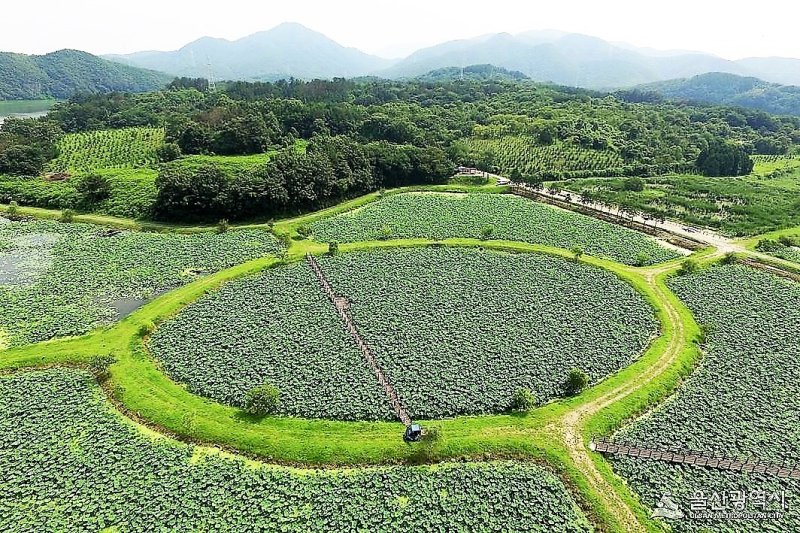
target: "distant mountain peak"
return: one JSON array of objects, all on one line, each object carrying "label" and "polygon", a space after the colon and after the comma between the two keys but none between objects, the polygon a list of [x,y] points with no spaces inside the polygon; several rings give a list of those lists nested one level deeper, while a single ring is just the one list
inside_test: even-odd
[{"label": "distant mountain peak", "polygon": [[270,29],[252,34],[233,41],[206,37],[197,40],[173,52],[138,53],[108,57],[116,61],[169,73],[178,76],[203,77],[212,76],[217,79],[266,80],[293,77],[304,79],[363,76],[391,65],[392,61],[367,54],[353,48],[344,47],[322,34],[296,22],[286,22]]},{"label": "distant mountain peak", "polygon": [[209,62],[216,79],[270,80],[292,77],[306,79],[373,75],[391,78],[416,77],[441,68],[489,64],[525,74],[535,80],[596,89],[618,88],[665,80],[690,77],[708,72],[722,72],[759,78],[785,84],[800,84],[800,60],[787,58],[753,58],[731,61],[709,54],[676,50],[663,51],[610,42],[594,36],[549,29],[528,31],[513,35],[505,32],[481,35],[473,38],[454,40],[418,50],[401,60],[388,60],[340,45],[326,36],[297,22],[285,22],[274,27],[233,41],[207,37],[199,39],[174,52],[142,52],[120,56],[107,56],[111,60],[182,76],[205,77],[209,75]]}]

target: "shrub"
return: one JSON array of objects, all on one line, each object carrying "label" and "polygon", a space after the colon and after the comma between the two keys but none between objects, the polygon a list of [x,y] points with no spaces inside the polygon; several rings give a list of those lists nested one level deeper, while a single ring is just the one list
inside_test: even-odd
[{"label": "shrub", "polygon": [[155,326],[152,322],[148,322],[141,325],[138,330],[138,335],[141,339],[151,335],[155,330]]},{"label": "shrub", "polygon": [[578,394],[588,386],[588,375],[582,370],[578,368],[573,368],[570,372],[565,383],[565,393],[570,396]]},{"label": "shrub", "polygon": [[292,239],[289,233],[283,232],[276,232],[275,235],[278,240],[282,245],[283,249],[288,249],[292,243]]},{"label": "shrub", "polygon": [[624,180],[623,185],[623,190],[627,191],[636,192],[640,192],[644,190],[645,186],[645,181],[638,177],[631,177]]},{"label": "shrub", "polygon": [[244,404],[245,411],[256,416],[263,416],[275,413],[280,405],[280,392],[278,388],[270,384],[265,384],[253,388],[246,393]]},{"label": "shrub", "polygon": [[98,355],[91,358],[88,363],[88,367],[93,376],[100,382],[105,381],[109,376],[109,367],[117,361],[112,355]]},{"label": "shrub", "polygon": [[298,235],[305,239],[311,236],[313,232],[310,226],[303,224],[298,227],[297,230]]},{"label": "shrub", "polygon": [[107,177],[97,174],[89,174],[81,179],[76,185],[76,189],[81,196],[83,202],[90,205],[100,202],[109,198],[111,194],[111,183]]},{"label": "shrub", "polygon": [[584,252],[582,248],[578,246],[576,246],[571,248],[571,253],[572,251],[575,260],[579,259],[583,256]]},{"label": "shrub", "polygon": [[73,210],[71,209],[64,209],[62,212],[59,220],[64,223],[69,223],[73,222],[75,214]]},{"label": "shrub", "polygon": [[225,233],[230,229],[230,225],[227,219],[222,219],[217,223],[216,230],[217,228],[217,233],[221,234]]},{"label": "shrub", "polygon": [[511,409],[517,411],[527,411],[533,409],[538,403],[535,394],[530,390],[526,388],[518,388],[513,395],[511,405]]},{"label": "shrub", "polygon": [[332,256],[337,254],[339,250],[339,243],[336,241],[330,241],[328,244],[328,254]]},{"label": "shrub", "polygon": [[490,239],[493,234],[495,230],[494,226],[490,225],[486,225],[488,226],[484,226],[481,230],[481,240],[486,240]]},{"label": "shrub", "polygon": [[678,275],[686,275],[691,274],[697,271],[699,267],[697,262],[692,259],[686,259],[681,265],[680,269],[678,271]]},{"label": "shrub", "polygon": [[18,212],[18,203],[15,201],[11,201],[9,204],[8,209],[7,211],[10,216],[16,216]]},{"label": "shrub", "polygon": [[643,252],[639,252],[636,256],[635,262],[635,266],[642,267],[651,264],[651,259],[649,255]]},{"label": "shrub", "polygon": [[388,226],[383,226],[380,231],[380,234],[379,239],[382,240],[387,240],[391,237],[392,231],[391,233],[391,228]]},{"label": "shrub", "polygon": [[442,432],[439,426],[434,426],[430,427],[424,427],[419,442],[413,444],[415,449],[411,457],[411,462],[419,464],[431,462],[434,458],[436,445],[442,440]]},{"label": "shrub", "polygon": [[163,163],[173,161],[179,158],[182,154],[179,146],[175,143],[165,143],[156,150],[157,157],[159,161]]},{"label": "shrub", "polygon": [[424,428],[422,433],[421,442],[425,443],[427,446],[431,447],[441,441],[442,435],[441,427],[435,426]]},{"label": "shrub", "polygon": [[721,264],[725,265],[729,265],[734,264],[739,260],[734,252],[729,252],[727,253],[726,253],[721,261]]},{"label": "shrub", "polygon": [[776,252],[780,250],[781,246],[776,240],[766,239],[762,239],[757,242],[756,249],[759,251],[767,253],[771,253]]}]

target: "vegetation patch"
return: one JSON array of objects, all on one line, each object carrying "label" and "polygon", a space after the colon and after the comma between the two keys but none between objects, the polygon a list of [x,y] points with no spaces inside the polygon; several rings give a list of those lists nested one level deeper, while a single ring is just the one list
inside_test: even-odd
[{"label": "vegetation patch", "polygon": [[386,397],[332,306],[320,289],[317,278],[303,261],[293,265],[273,268],[261,274],[234,281],[190,305],[177,316],[158,327],[149,347],[171,377],[188,385],[191,391],[231,405],[247,408],[248,393],[265,383],[269,383],[280,389],[280,405],[275,411],[283,415],[350,420],[390,419],[394,416]]},{"label": "vegetation patch", "polygon": [[480,164],[482,168],[490,168],[508,175],[516,173],[526,177],[584,177],[596,175],[611,175],[622,172],[625,162],[619,154],[611,150],[603,149],[598,150],[584,148],[565,143],[542,145],[535,138],[526,136],[506,136],[499,138],[488,139],[473,137],[465,140],[464,144],[471,158]]},{"label": "vegetation patch", "polygon": [[49,339],[55,337],[81,334],[98,325],[108,323],[137,307],[155,295],[190,281],[194,278],[180,275],[184,269],[191,268],[204,272],[213,272],[279,250],[279,245],[271,234],[261,231],[238,231],[221,234],[206,233],[189,235],[110,231],[89,225],[37,221],[33,222],[13,222],[0,225],[0,240],[10,240],[13,246],[0,254],[0,325],[8,331],[12,346]]},{"label": "vegetation patch", "polygon": [[592,529],[561,481],[539,465],[520,463],[463,463],[416,467],[387,467],[347,470],[303,470],[259,465],[222,454],[197,453],[198,448],[166,440],[155,441],[109,409],[100,390],[84,372],[54,369],[0,377],[0,460],[0,471],[4,472],[4,504],[0,509],[0,530],[100,530],[106,528],[135,531],[148,530],[155,524],[167,530],[220,530],[307,531],[312,530],[343,531],[400,530],[412,523],[426,531],[445,530],[588,531]]},{"label": "vegetation patch", "polygon": [[612,205],[622,206],[630,210],[682,220],[686,223],[716,228],[729,235],[736,236],[753,235],[800,225],[800,177],[795,169],[787,174],[776,177],[766,177],[755,175],[740,177],[706,177],[694,175],[676,175],[648,178],[642,191],[627,190],[624,178],[606,179],[590,179],[561,182],[557,185],[593,200]]},{"label": "vegetation patch", "polygon": [[777,239],[762,239],[757,241],[756,250],[767,253],[779,258],[800,263],[800,235],[782,235]]},{"label": "vegetation patch", "polygon": [[665,247],[643,234],[583,215],[555,208],[523,198],[509,195],[481,194],[460,195],[421,193],[405,193],[391,195],[354,211],[316,222],[311,225],[316,240],[323,242],[334,240],[342,242],[412,238],[425,238],[438,240],[455,237],[482,238],[484,228],[493,227],[487,238],[520,241],[569,249],[578,247],[588,254],[607,257],[628,264],[652,264],[680,257],[679,253]]},{"label": "vegetation patch", "polygon": [[[671,399],[620,432],[616,437],[619,441],[713,452],[735,457],[756,457],[776,463],[799,462],[797,414],[800,410],[800,400],[792,388],[800,379],[800,365],[797,360],[797,332],[800,328],[800,285],[738,264],[714,267],[672,279],[670,285],[689,306],[706,332],[705,360]],[[630,458],[613,458],[614,467],[649,506],[654,509],[665,493],[688,514],[690,500],[696,491],[703,491],[709,499],[715,491],[719,495],[745,490],[748,494],[746,512],[760,511],[750,491],[772,493],[786,491],[789,507],[778,521],[737,521],[736,531],[762,531],[766,523],[777,530],[790,531],[800,528],[800,512],[793,503],[795,495],[800,494],[800,482],[766,475],[744,474]],[[678,532],[730,527],[730,521],[720,520],[702,521],[685,518],[669,522]]]},{"label": "vegetation patch", "polygon": [[516,254],[457,248],[413,248],[350,253],[319,260],[336,291],[350,299],[352,318],[414,418],[431,418],[507,411],[513,407],[516,389],[529,389],[541,403],[572,392],[567,383],[571,368],[582,368],[593,383],[627,365],[643,351],[657,326],[652,309],[634,289],[609,272],[565,259],[537,254]]},{"label": "vegetation patch", "polygon": [[64,135],[57,143],[57,156],[50,164],[50,170],[54,172],[85,171],[107,168],[138,168],[151,166],[158,162],[157,151],[164,143],[165,133],[162,128],[135,127],[122,129],[89,131]]},{"label": "vegetation patch", "polygon": [[[156,171],[152,169],[99,169],[88,172],[78,172],[68,180],[53,181],[40,177],[0,177],[0,204],[15,201],[24,206],[61,210],[72,209],[84,212],[91,212],[119,217],[140,219],[149,218],[152,214],[157,192],[155,185]],[[87,194],[84,186],[86,181],[99,178],[107,183],[106,195],[94,196]]]}]

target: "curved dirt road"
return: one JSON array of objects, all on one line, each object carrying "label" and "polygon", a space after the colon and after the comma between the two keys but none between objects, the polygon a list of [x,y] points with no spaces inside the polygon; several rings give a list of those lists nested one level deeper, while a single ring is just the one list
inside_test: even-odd
[{"label": "curved dirt road", "polygon": [[656,292],[664,307],[668,321],[673,329],[673,334],[661,357],[635,380],[630,380],[605,394],[567,413],[560,421],[560,431],[567,446],[569,454],[575,465],[584,475],[588,483],[596,493],[604,499],[603,504],[616,518],[622,530],[627,532],[646,531],[645,527],[641,524],[632,510],[609,483],[603,477],[593,462],[590,450],[585,446],[581,435],[583,426],[588,418],[646,385],[670,366],[678,356],[684,347],[685,328],[679,313],[665,293],[655,282],[655,277],[675,267],[663,267],[646,272],[646,279]]}]

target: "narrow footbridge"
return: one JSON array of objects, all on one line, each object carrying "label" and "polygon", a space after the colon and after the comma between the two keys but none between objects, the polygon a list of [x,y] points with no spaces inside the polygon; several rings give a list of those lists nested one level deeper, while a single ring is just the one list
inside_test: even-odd
[{"label": "narrow footbridge", "polygon": [[745,459],[728,457],[713,453],[673,448],[673,449],[639,446],[611,442],[605,439],[592,440],[589,446],[591,450],[605,454],[627,456],[647,460],[660,461],[740,472],[772,475],[783,478],[800,479],[800,465],[786,463],[780,464],[751,458]]},{"label": "narrow footbridge", "polygon": [[345,326],[346,330],[350,333],[371,370],[388,397],[394,411],[403,424],[408,427],[413,423],[403,405],[398,394],[383,372],[372,352],[361,336],[350,315],[349,309],[350,304],[347,298],[342,296],[337,296],[334,290],[317,261],[311,254],[307,254],[306,259],[310,267],[315,274],[323,291],[336,309]]}]

